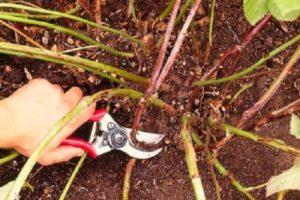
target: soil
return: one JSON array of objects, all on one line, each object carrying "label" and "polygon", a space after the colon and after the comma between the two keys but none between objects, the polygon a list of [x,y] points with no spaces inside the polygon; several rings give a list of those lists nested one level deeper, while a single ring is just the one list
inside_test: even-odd
[{"label": "soil", "polygon": [[[244,18],[241,0],[233,0],[217,1],[212,50],[208,64],[203,64],[208,38],[208,23],[196,23],[196,37],[199,42],[201,57],[196,57],[191,35],[188,36],[175,63],[174,69],[166,82],[168,86],[159,92],[159,97],[176,108],[179,115],[187,111],[195,113],[202,122],[199,128],[199,134],[208,127],[207,119],[211,111],[208,103],[219,100],[223,85],[206,87],[203,96],[198,95],[192,106],[188,105],[192,82],[197,79],[230,47],[240,42],[245,34],[251,27]],[[185,157],[179,134],[181,122],[177,116],[168,116],[157,108],[149,107],[143,118],[142,130],[167,134],[163,152],[153,159],[138,161],[132,175],[130,195],[131,199],[169,199],[188,200],[194,198],[185,162]],[[111,88],[117,85],[89,73],[58,65],[29,59],[0,55],[0,95],[7,96],[29,81],[24,69],[28,70],[34,78],[44,78],[67,89],[73,86],[79,86],[88,95],[105,88]],[[234,138],[221,149],[218,157],[221,163],[245,186],[254,186],[267,182],[271,176],[276,175],[292,166],[295,156],[242,138]],[[125,168],[129,157],[122,153],[112,152],[94,160],[89,158],[80,171],[68,195],[68,199],[120,199]],[[253,105],[268,88],[296,48],[294,45],[267,62],[263,67],[255,72],[268,72],[264,74],[234,81],[228,92],[232,97],[244,83],[254,83],[254,86],[242,93],[232,105],[227,99],[223,103],[222,118],[229,123],[235,124],[245,110]],[[163,33],[160,26],[152,26],[153,19],[159,15],[169,2],[165,0],[137,0],[135,7],[138,15],[143,22],[149,22],[142,29],[126,17],[128,1],[109,0],[102,9],[102,20],[113,27],[126,30],[130,34],[141,37],[150,34],[156,42]],[[128,42],[113,36],[65,19],[58,19],[55,23],[77,29],[91,36],[100,38],[105,43],[122,50],[136,50],[139,56],[132,59],[125,59],[97,50],[83,50],[81,56],[117,66],[140,75],[150,77],[157,54],[155,49],[147,56]],[[237,70],[241,70],[254,63],[269,52],[298,34],[300,30],[300,24],[296,22],[279,22],[273,19],[249,45],[243,53]],[[21,199],[57,199],[74,167],[76,160],[48,167],[36,166],[28,180],[34,187],[34,192],[24,190],[21,195]],[[254,122],[269,112],[277,109],[299,98],[299,92],[294,83],[300,80],[299,61],[270,102],[248,123]],[[49,49],[56,45],[59,50],[74,48],[76,44],[85,45],[75,39],[74,45],[67,42],[69,36],[39,27],[20,24],[15,24],[21,30]],[[300,141],[289,135],[289,116],[271,122],[253,131],[262,136],[280,139],[293,146],[300,148]],[[137,103],[117,98],[100,102],[101,106],[109,106],[111,113],[121,125],[131,127]],[[211,200],[216,199],[215,190],[208,164],[203,152],[198,152],[198,166],[207,199]],[[21,157],[0,167],[0,186],[16,177],[26,159]],[[239,200],[245,198],[223,177],[215,170],[221,189],[222,200]],[[33,0],[28,2],[44,7],[64,11],[74,6],[74,1],[63,1]],[[204,0],[195,20],[197,22],[210,14],[210,1]],[[16,42],[14,33],[1,26],[0,37],[11,42]],[[256,199],[276,199],[275,195],[269,198],[265,198],[265,189],[260,189],[253,192]],[[300,192],[288,192],[285,200],[300,200]],[[42,42],[45,32],[50,33],[47,44]],[[90,16],[82,9],[77,14],[87,18]],[[214,131],[217,141],[224,133]],[[226,75],[226,68],[219,73],[219,77]],[[27,44],[23,38],[19,37],[19,44]],[[142,86],[130,85],[134,88],[143,91]],[[180,28],[181,24],[177,26],[173,39]],[[0,156],[4,156],[7,152],[1,151]]]}]

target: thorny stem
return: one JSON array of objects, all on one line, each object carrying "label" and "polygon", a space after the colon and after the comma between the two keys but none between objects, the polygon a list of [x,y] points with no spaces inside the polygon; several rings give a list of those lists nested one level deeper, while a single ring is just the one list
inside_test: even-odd
[{"label": "thorny stem", "polygon": [[[224,177],[226,177],[235,188],[249,199],[252,200],[254,200],[254,197],[248,192],[246,187],[241,184],[237,179],[235,179],[231,173],[215,158],[213,156],[211,152],[209,151],[207,151],[207,157],[213,164],[220,174]],[[205,145],[201,140],[201,139],[196,132],[192,132],[192,137],[194,141],[198,146],[202,146]]]},{"label": "thorny stem", "polygon": [[277,91],[292,68],[300,58],[300,46],[298,46],[297,49],[292,56],[287,64],[286,64],[281,73],[276,79],[270,87],[258,101],[250,108],[244,112],[242,117],[237,126],[240,127],[250,118],[262,108],[270,99],[276,92]]},{"label": "thorny stem", "polygon": [[189,176],[191,180],[195,195],[195,199],[198,200],[204,200],[206,199],[204,191],[198,169],[197,164],[197,160],[196,153],[193,146],[192,139],[190,131],[190,122],[191,114],[187,113],[183,116],[182,121],[181,135],[184,145],[186,159],[186,163],[188,168]]},{"label": "thorny stem", "polygon": [[37,42],[32,39],[23,32],[19,30],[13,26],[1,20],[0,19],[0,24],[1,24],[12,30],[18,34],[22,36],[29,42],[33,45],[39,48],[44,49],[45,49],[44,47]]},{"label": "thorny stem", "polygon": [[16,152],[13,152],[9,154],[9,155],[2,158],[0,158],[0,165],[2,165],[13,160],[19,156],[20,154]]},{"label": "thorny stem", "polygon": [[97,45],[102,49],[115,55],[126,57],[133,57],[133,54],[128,52],[122,52],[112,48],[97,41],[85,35],[71,29],[60,26],[46,22],[30,19],[23,18],[11,16],[11,15],[0,14],[0,19],[1,19],[18,22],[27,24],[31,24],[45,27],[64,33],[66,33],[76,37],[92,45]]},{"label": "thorny stem", "polygon": [[242,71],[234,74],[228,77],[223,78],[214,80],[202,81],[198,81],[193,84],[195,86],[199,86],[197,87],[215,84],[221,84],[225,82],[232,81],[238,79],[243,76],[247,75],[247,74],[252,72],[257,69],[261,67],[260,66],[268,60],[289,47],[300,40],[300,35],[298,35],[296,36],[287,42],[283,44],[274,50],[270,52],[264,57],[262,58],[254,64]]},{"label": "thorny stem", "polygon": [[259,120],[255,123],[255,126],[260,126],[267,123],[270,120],[284,116],[288,115],[299,110],[300,110],[300,98],[295,101],[294,101],[287,105],[266,115],[266,116]]},{"label": "thorny stem", "polygon": [[255,26],[250,32],[250,33],[245,36],[241,44],[240,45],[236,45],[225,52],[224,54],[209,71],[205,73],[203,77],[202,76],[201,81],[205,81],[209,77],[218,70],[218,69],[226,60],[232,56],[236,56],[237,54],[237,60],[235,60],[234,64],[237,64],[237,62],[242,51],[247,45],[250,41],[252,41],[257,34],[263,29],[270,19],[271,17],[271,15],[267,15],[264,19]]},{"label": "thorny stem", "polygon": [[220,128],[225,131],[232,134],[249,139],[254,141],[257,142],[268,145],[287,152],[300,156],[300,149],[286,145],[283,141],[275,139],[266,138],[262,137],[250,132],[240,129],[234,127],[227,124],[221,124]]},{"label": "thorny stem", "polygon": [[188,29],[190,24],[192,21],[201,2],[201,0],[196,0],[180,32],[175,43],[170,55],[166,63],[161,72],[161,74],[158,79],[155,85],[155,90],[158,90],[162,84],[165,80],[167,76],[172,68],[175,60],[179,52],[182,45],[184,39],[186,35],[187,29]]},{"label": "thorny stem", "polygon": [[216,0],[212,0],[211,11],[210,19],[209,30],[209,45],[212,46],[213,40],[212,33],[213,35],[213,28],[214,18],[215,8]]},{"label": "thorny stem", "polygon": [[143,98],[140,100],[139,105],[136,111],[134,122],[131,135],[132,135],[132,139],[136,142],[135,135],[138,129],[139,129],[141,117],[146,103],[149,96],[153,93],[155,89],[155,85],[160,74],[163,62],[169,42],[174,25],[175,19],[178,12],[181,1],[182,0],[176,0],[167,28],[164,39],[163,44],[158,55],[154,68],[148,87],[145,93]]},{"label": "thorny stem", "polygon": [[117,89],[109,89],[111,90],[106,90],[98,92],[93,95],[88,97],[83,100],[73,109],[68,113],[51,129],[49,133],[44,139],[38,146],[29,158],[22,169],[15,181],[13,186],[5,200],[14,200],[19,197],[18,196],[21,189],[33,168],[35,164],[43,152],[44,150],[48,145],[65,126],[79,114],[88,107],[100,99],[106,96],[112,95],[112,92],[119,90]]},{"label": "thorny stem", "polygon": [[[103,72],[108,73],[113,73],[117,75],[125,78],[129,80],[145,84],[148,83],[148,79],[144,78],[128,72],[109,65],[97,62],[82,58],[79,57],[66,55],[61,53],[48,50],[40,49],[32,47],[3,42],[0,42],[0,49],[1,53],[10,54],[13,54],[13,52],[17,52],[15,53],[21,52],[28,53],[20,56],[32,57],[34,58],[41,59],[45,57],[54,59],[57,59],[57,64],[61,61],[72,63],[92,68],[95,70],[100,70]],[[36,58],[35,55],[39,55]],[[9,53],[6,52],[8,49]],[[40,57],[40,56],[44,56],[44,57]]]},{"label": "thorny stem", "polygon": [[49,10],[41,8],[36,8],[28,6],[19,5],[10,3],[0,3],[0,7],[5,8],[12,8],[25,10],[33,12],[43,13],[53,15],[71,19],[77,21],[81,22],[108,32],[119,35],[128,40],[133,42],[137,43],[145,50],[146,47],[142,41],[135,38],[122,31],[105,26],[101,24],[98,24],[94,22],[87,20],[83,18],[68,14],[69,13],[64,13],[56,11]]},{"label": "thorny stem", "polygon": [[71,175],[67,182],[67,183],[64,188],[62,193],[61,194],[59,198],[59,200],[63,200],[65,199],[70,188],[76,176],[83,164],[83,163],[85,160],[87,156],[87,153],[85,153],[80,159],[78,162]]},{"label": "thorny stem", "polygon": [[122,200],[129,200],[130,183],[131,179],[131,175],[136,162],[136,159],[132,158],[127,162],[125,173],[123,185]]}]

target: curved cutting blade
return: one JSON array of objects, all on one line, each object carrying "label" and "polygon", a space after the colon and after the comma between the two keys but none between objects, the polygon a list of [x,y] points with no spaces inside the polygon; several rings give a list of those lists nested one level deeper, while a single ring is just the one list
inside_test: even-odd
[{"label": "curved cutting blade", "polygon": [[[153,145],[157,144],[162,141],[165,136],[164,134],[151,133],[149,132],[138,131],[136,135],[136,140],[137,138],[138,142],[144,143],[149,145]],[[132,129],[126,128],[125,128],[127,133],[129,133],[133,130]],[[131,134],[127,134],[129,135]]]},{"label": "curved cutting blade", "polygon": [[160,148],[155,150],[151,150],[151,151],[138,148],[134,146],[128,142],[127,143],[123,148],[117,149],[125,153],[134,158],[139,159],[148,159],[157,155],[164,149],[162,148]]}]

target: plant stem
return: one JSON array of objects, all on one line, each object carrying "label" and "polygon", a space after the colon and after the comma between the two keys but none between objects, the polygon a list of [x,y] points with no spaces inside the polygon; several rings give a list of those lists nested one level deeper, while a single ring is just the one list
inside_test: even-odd
[{"label": "plant stem", "polygon": [[27,57],[35,59],[37,59],[54,63],[60,64],[65,66],[69,66],[79,68],[81,68],[85,70],[99,75],[104,78],[106,78],[110,80],[120,84],[125,84],[119,79],[114,77],[109,74],[102,72],[94,68],[89,67],[85,65],[76,64],[71,62],[67,62],[56,58],[52,58],[45,56],[35,55],[28,53],[14,51],[6,50],[2,50],[0,47],[0,53],[11,55],[13,55],[23,57]]},{"label": "plant stem", "polygon": [[172,68],[175,60],[179,52],[182,45],[184,39],[186,35],[187,30],[194,17],[199,6],[201,2],[201,0],[196,0],[192,8],[191,9],[189,14],[178,36],[170,55],[165,65],[162,70],[160,75],[155,85],[155,90],[158,90],[162,84],[165,80],[167,76]]},{"label": "plant stem", "polygon": [[2,158],[0,158],[0,165],[2,165],[13,160],[19,156],[19,153],[15,152],[12,152],[12,153],[7,156],[6,156]]},{"label": "plant stem", "polygon": [[120,56],[127,57],[131,57],[135,56],[131,53],[127,52],[122,52],[112,48],[97,41],[85,35],[71,29],[60,26],[46,22],[30,19],[22,18],[9,15],[1,14],[0,15],[0,19],[18,22],[28,24],[36,25],[49,28],[60,32],[69,34],[82,40],[92,45],[97,45],[102,49],[115,55]]},{"label": "plant stem", "polygon": [[279,88],[288,74],[299,59],[300,57],[300,47],[299,45],[288,62],[285,66],[280,74],[275,80],[270,87],[258,101],[250,108],[245,111],[237,126],[240,127],[250,118],[262,108],[270,99],[276,92]]},{"label": "plant stem", "polygon": [[189,176],[191,180],[195,195],[195,199],[198,200],[204,200],[206,199],[204,191],[198,169],[197,164],[196,152],[195,151],[193,146],[192,139],[190,131],[190,122],[191,114],[189,113],[185,113],[182,119],[181,137],[183,141],[185,150],[187,169],[188,167]]},{"label": "plant stem", "polygon": [[143,98],[140,99],[139,105],[137,109],[136,110],[134,122],[132,128],[132,130],[131,135],[134,143],[138,143],[135,136],[137,131],[138,131],[142,114],[145,107],[145,104],[150,96],[155,90],[155,86],[158,79],[161,71],[164,58],[165,58],[166,52],[174,25],[175,19],[178,12],[181,1],[182,0],[176,0],[171,16],[169,20],[162,45],[155,63],[154,70],[153,70],[151,78],[149,82],[148,88],[147,88]]},{"label": "plant stem", "polygon": [[33,45],[39,48],[44,49],[45,49],[44,47],[37,42],[32,39],[23,32],[19,30],[13,26],[1,20],[0,19],[0,24],[1,24],[12,30],[18,34],[22,36],[29,42]]},{"label": "plant stem", "polygon": [[158,20],[162,21],[168,17],[170,12],[172,11],[176,0],[170,0],[170,1],[167,7],[163,12],[158,18]]},{"label": "plant stem", "polygon": [[300,149],[286,145],[283,141],[275,139],[266,138],[262,137],[250,132],[240,129],[234,127],[227,124],[221,124],[220,128],[225,131],[232,134],[249,139],[260,143],[265,144],[272,147],[294,154],[298,156],[300,155]]},{"label": "plant stem", "polygon": [[9,3],[0,3],[0,7],[5,8],[10,8],[21,9],[33,12],[43,13],[53,15],[71,19],[77,21],[87,24],[105,31],[115,34],[119,35],[128,40],[139,44],[140,45],[145,49],[145,46],[143,42],[133,37],[122,31],[115,29],[87,20],[83,18],[72,15],[69,14],[56,11],[49,10],[41,8],[37,8],[15,4]]},{"label": "plant stem", "polygon": [[213,40],[212,33],[213,35],[213,28],[214,18],[215,8],[216,0],[212,0],[211,11],[210,19],[209,30],[209,45],[212,46]]},{"label": "plant stem", "polygon": [[194,0],[185,0],[185,2],[181,8],[180,7],[180,12],[177,17],[175,21],[175,25],[174,26],[178,25],[181,21],[188,8],[192,3]]},{"label": "plant stem", "polygon": [[264,117],[256,122],[255,125],[256,126],[260,126],[267,123],[270,120],[284,116],[288,115],[299,110],[300,110],[300,98],[296,100],[283,107],[268,114]]},{"label": "plant stem", "polygon": [[[68,62],[84,66],[87,66],[96,70],[100,70],[106,73],[109,72],[109,73],[113,73],[120,76],[132,81],[145,84],[148,83],[148,79],[138,76],[132,73],[127,72],[127,71],[116,68],[106,64],[100,63],[79,57],[66,55],[61,53],[48,50],[40,49],[26,46],[3,42],[0,42],[0,50],[9,50],[18,52],[22,52],[27,53],[26,57],[34,57],[34,55],[43,56],[57,60],[57,63],[61,61]],[[39,59],[43,57],[35,57]],[[29,54],[32,56],[27,56]]]},{"label": "plant stem", "polygon": [[137,18],[134,5],[134,0],[129,0],[128,13],[127,13],[129,17],[131,15],[134,21],[136,22],[137,20]]},{"label": "plant stem", "polygon": [[246,90],[252,87],[253,85],[253,83],[247,83],[243,85],[240,89],[233,97],[230,101],[229,104],[232,104],[238,97],[238,96]]},{"label": "plant stem", "polygon": [[[245,35],[243,40],[241,44],[239,45],[240,44],[235,45],[227,50],[221,57],[213,66],[210,70],[209,70],[202,76],[201,81],[205,81],[210,76],[214,73],[216,73],[220,66],[221,66],[231,57],[235,57],[234,61],[231,67],[231,69],[235,69],[238,62],[240,58],[240,56],[242,52],[250,42],[254,39],[256,35],[261,32],[266,25],[270,20],[271,18],[271,14],[267,14],[264,19],[259,22],[251,31]],[[206,59],[204,60],[208,60],[209,54],[210,54],[211,46],[209,45],[207,46],[206,55]]]},{"label": "plant stem", "polygon": [[61,194],[59,198],[59,200],[63,200],[65,199],[68,192],[76,176],[83,164],[83,163],[85,160],[87,156],[86,152],[80,159],[77,164],[70,177],[68,180],[68,181],[64,188],[62,193]]},{"label": "plant stem", "polygon": [[[36,14],[30,14],[22,13],[10,12],[0,11],[0,14],[4,14],[9,15],[20,17],[26,18],[39,19],[52,20],[60,18],[60,16],[53,15],[49,15],[41,14],[40,15]],[[72,9],[66,12],[66,14],[73,14],[77,12],[81,7],[80,8],[80,4],[76,4],[76,6]]]},{"label": "plant stem", "polygon": [[129,200],[129,193],[130,187],[131,175],[136,162],[136,159],[132,158],[128,161],[128,162],[126,166],[125,174],[124,179],[123,187],[122,200]]},{"label": "plant stem", "polygon": [[238,73],[236,73],[228,77],[223,78],[214,80],[202,81],[198,81],[193,84],[194,86],[198,86],[198,87],[215,84],[220,84],[225,82],[232,81],[238,79],[243,76],[248,74],[259,68],[260,68],[260,66],[268,60],[289,47],[300,40],[300,34],[290,40],[269,53],[254,64],[242,71]]},{"label": "plant stem", "polygon": [[[241,184],[240,184],[238,180],[236,180],[230,172],[215,158],[213,156],[210,151],[207,151],[207,157],[213,164],[220,174],[224,177],[226,177],[235,188],[249,199],[252,200],[254,200],[254,197],[246,190],[248,189]],[[192,132],[192,138],[195,143],[199,146],[203,146],[205,145],[201,140],[201,139],[196,132]]]}]

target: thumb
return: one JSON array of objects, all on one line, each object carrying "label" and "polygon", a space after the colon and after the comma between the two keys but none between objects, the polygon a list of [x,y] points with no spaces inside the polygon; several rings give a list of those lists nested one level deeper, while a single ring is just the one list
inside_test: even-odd
[{"label": "thumb", "polygon": [[48,152],[39,159],[39,164],[46,166],[58,163],[66,162],[75,157],[79,157],[83,155],[84,155],[84,151],[82,149],[74,147],[68,146],[60,146]]}]

